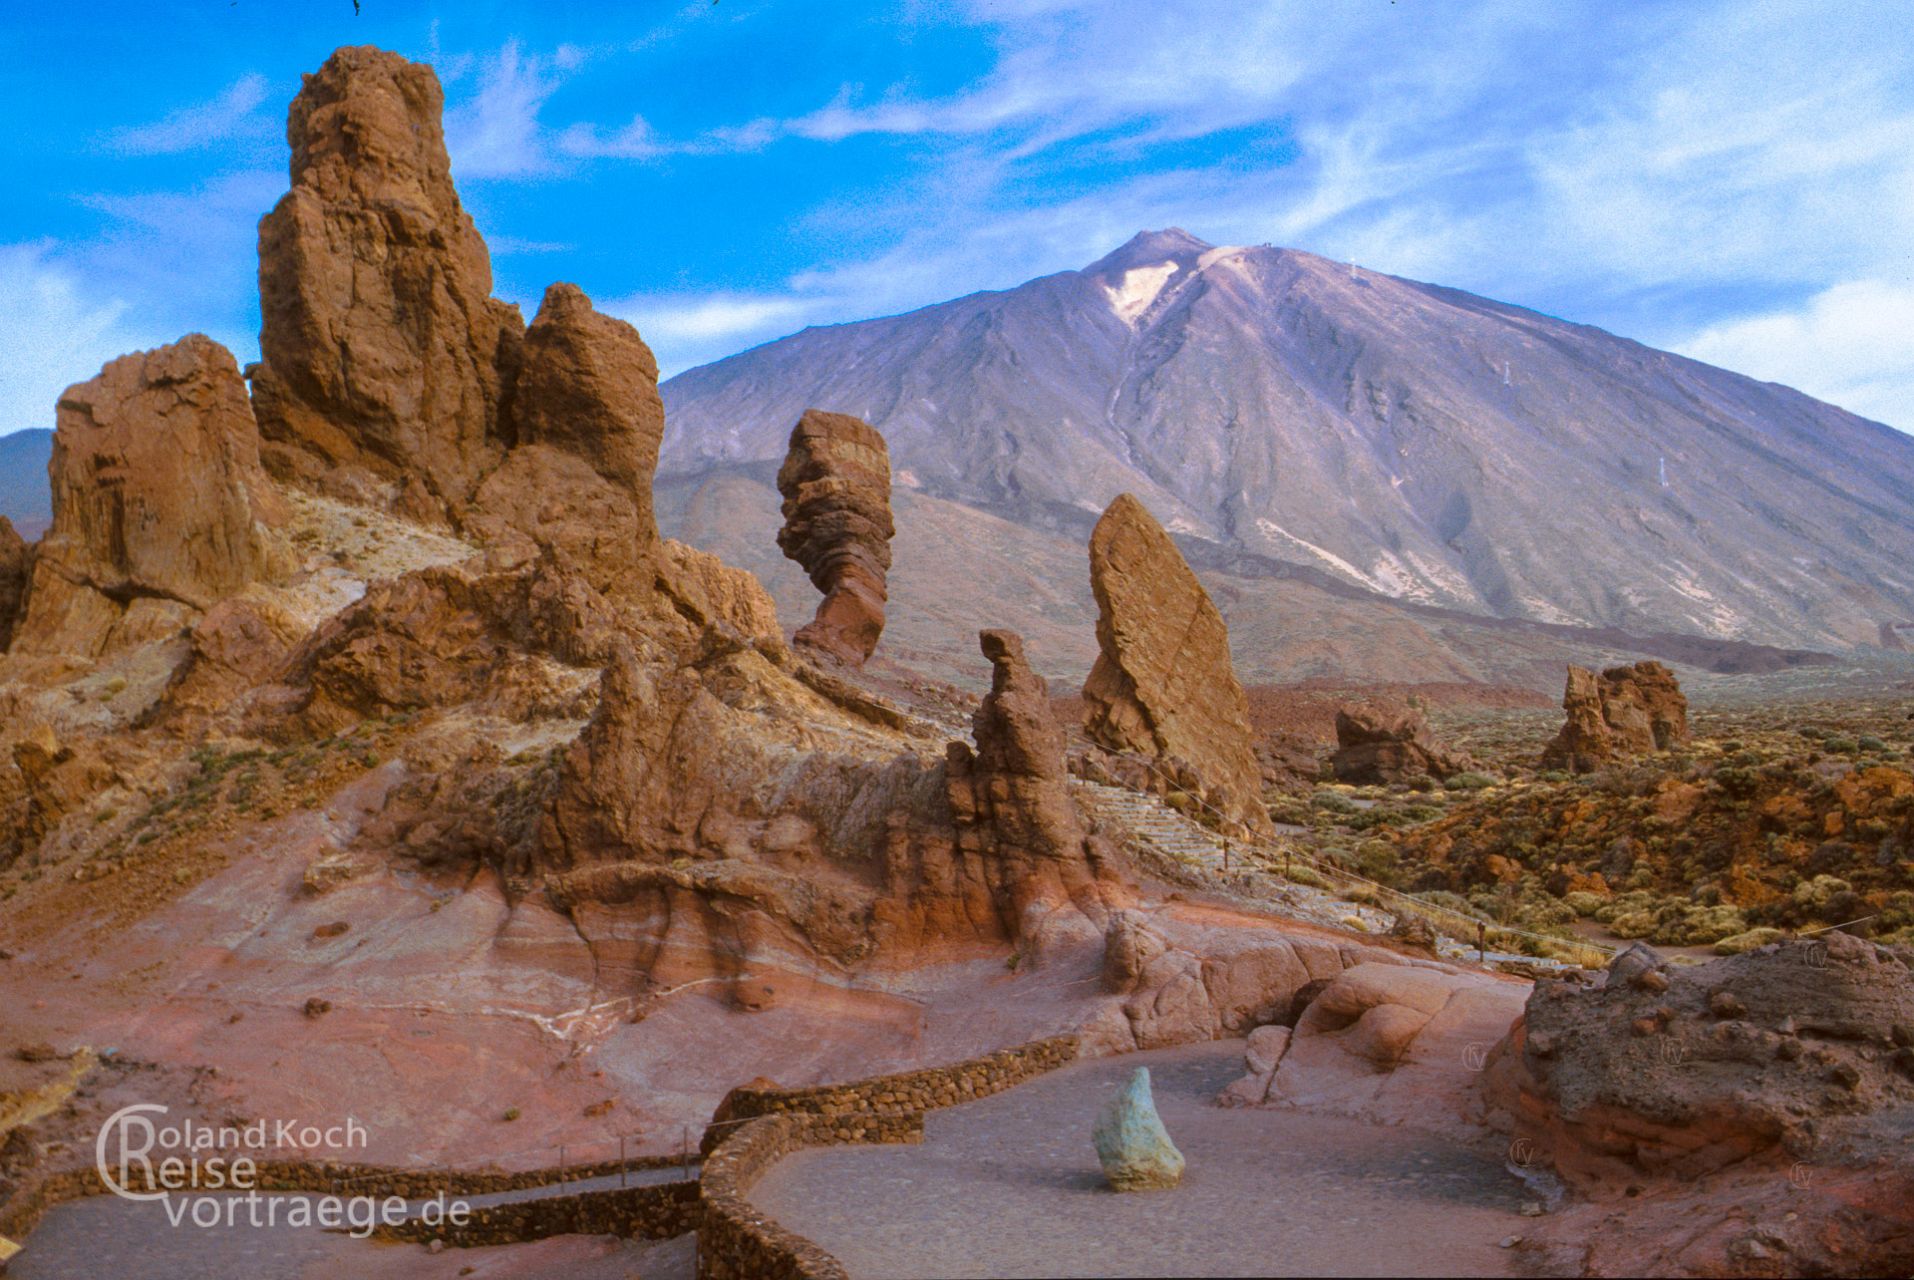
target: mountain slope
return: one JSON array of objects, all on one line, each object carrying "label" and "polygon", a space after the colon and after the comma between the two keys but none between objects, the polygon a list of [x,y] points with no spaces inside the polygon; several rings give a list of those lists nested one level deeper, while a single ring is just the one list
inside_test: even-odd
[{"label": "mountain slope", "polygon": [[900,486],[982,508],[1026,527],[1079,532],[1117,491],[1136,491],[1171,529],[1234,551],[1306,566],[1386,596],[1504,617],[1823,647],[1875,642],[1886,623],[1914,618],[1914,439],[1799,394],[1523,309],[1273,248],[1215,248],[1175,230],[1141,235],[1092,266],[898,316],[807,331],[675,377],[664,388],[669,425],[661,472],[692,477],[724,464],[776,461],[798,413],[813,405],[864,416],[887,434]]},{"label": "mountain slope", "polygon": [[53,432],[45,429],[31,429],[0,436],[0,515],[9,518],[22,535],[30,540],[37,537],[51,521],[51,503],[47,472]]}]

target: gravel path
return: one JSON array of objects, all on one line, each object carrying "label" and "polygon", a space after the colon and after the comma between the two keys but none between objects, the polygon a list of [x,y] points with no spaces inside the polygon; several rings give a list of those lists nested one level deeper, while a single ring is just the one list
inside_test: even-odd
[{"label": "gravel path", "polygon": [[[1503,1168],[1434,1136],[1308,1113],[1219,1109],[1210,1099],[1241,1072],[1242,1041],[1228,1041],[1082,1062],[986,1100],[930,1114],[924,1146],[833,1148],[798,1153],[777,1165],[754,1189],[750,1199],[770,1216],[831,1251],[858,1277],[1339,1275],[1344,1276],[1511,1275],[1514,1257],[1497,1243],[1529,1225],[1516,1211],[1528,1194]],[[1183,1184],[1174,1191],[1122,1195],[1106,1190],[1088,1136],[1096,1112],[1137,1065],[1150,1066],[1160,1115],[1189,1161]]]}]

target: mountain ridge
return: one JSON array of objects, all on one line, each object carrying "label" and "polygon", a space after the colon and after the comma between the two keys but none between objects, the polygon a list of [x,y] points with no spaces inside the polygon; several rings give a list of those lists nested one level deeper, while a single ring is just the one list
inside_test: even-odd
[{"label": "mountain ridge", "polygon": [[815,403],[866,417],[890,437],[899,485],[971,504],[1035,528],[1058,529],[1134,490],[1171,530],[1280,560],[1313,565],[1379,594],[1495,616],[1820,648],[1870,644],[1914,604],[1914,440],[1806,396],[1532,310],[1274,247],[1213,246],[1175,228],[1140,234],[1089,266],[887,317],[806,331],[677,376],[664,385],[669,424],[660,471],[678,475],[777,456],[796,412]]}]

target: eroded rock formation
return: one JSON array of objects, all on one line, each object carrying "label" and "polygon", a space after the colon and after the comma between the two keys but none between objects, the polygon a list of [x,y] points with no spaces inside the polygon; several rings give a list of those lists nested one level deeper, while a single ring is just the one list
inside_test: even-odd
[{"label": "eroded rock formation", "polygon": [[1110,504],[1093,532],[1090,544],[1091,581],[1098,608],[1099,656],[1083,688],[1087,734],[1109,750],[1184,762],[1201,781],[1205,803],[1251,829],[1266,830],[1270,823],[1261,801],[1261,775],[1252,744],[1247,699],[1232,667],[1226,624],[1168,535],[1137,498],[1124,493]]},{"label": "eroded rock formation", "polygon": [[1337,710],[1335,724],[1338,746],[1329,763],[1336,779],[1347,783],[1382,785],[1405,782],[1417,777],[1444,779],[1467,765],[1440,747],[1426,719],[1414,708],[1392,711],[1371,706]]},{"label": "eroded rock formation", "polygon": [[20,613],[31,568],[31,553],[9,520],[0,515],[0,653],[4,653],[9,646],[14,627]]},{"label": "eroded rock formation", "polygon": [[981,631],[980,646],[993,667],[992,687],[973,717],[974,750],[962,741],[949,744],[944,778],[953,835],[947,849],[935,831],[921,838],[917,865],[899,907],[917,920],[914,932],[926,935],[972,932],[979,921],[995,921],[1000,936],[1016,939],[1063,926],[1087,941],[1100,937],[1110,908],[1127,900],[1112,848],[1086,833],[1069,791],[1064,732],[1055,717],[1045,681],[1028,666],[1020,637],[1006,630]]},{"label": "eroded rock formation", "polygon": [[895,533],[890,508],[891,477],[887,444],[876,430],[858,418],[813,409],[806,412],[794,429],[777,480],[785,523],[778,536],[779,549],[802,566],[824,597],[812,621],[797,631],[797,642],[851,665],[861,665],[874,650],[883,631],[887,573],[891,563],[890,540]]},{"label": "eroded rock formation", "polygon": [[59,402],[52,460],[54,523],[37,548],[24,616],[13,639],[16,650],[92,657],[112,648],[180,630],[221,598],[237,592],[267,569],[269,555],[260,525],[282,518],[282,501],[259,465],[258,431],[232,354],[204,335],[190,335],[177,344],[112,360],[96,378],[68,389]]},{"label": "eroded rock formation", "polygon": [[1562,729],[1544,751],[1541,767],[1587,773],[1613,760],[1665,750],[1688,740],[1687,702],[1673,673],[1659,662],[1645,661],[1597,672],[1570,665],[1562,704],[1567,716]]},{"label": "eroded rock formation", "polygon": [[333,491],[391,502],[415,517],[439,518],[464,512],[476,481],[502,452],[501,406],[524,325],[515,308],[492,298],[489,253],[454,189],[441,124],[443,94],[433,69],[373,47],[338,49],[294,98],[288,121],[291,190],[259,224],[261,362],[250,371],[268,463],[276,473],[323,483]]},{"label": "eroded rock formation", "polygon": [[1746,1161],[1828,1159],[1845,1143],[1898,1131],[1892,1118],[1914,1103],[1914,982],[1904,961],[1862,939],[1834,931],[1812,940],[1786,942],[1695,967],[1667,966],[1640,945],[1617,956],[1600,987],[1576,987],[1557,981],[1538,982],[1523,1017],[1490,1060],[1484,1091],[1493,1115],[1572,1183],[1591,1188],[1619,1188],[1652,1174],[1693,1179]]},{"label": "eroded rock formation", "polygon": [[660,540],[652,509],[651,484],[664,424],[654,357],[634,327],[595,311],[586,295],[573,284],[552,284],[526,337],[510,391],[509,421],[517,440],[504,462],[483,481],[468,525],[496,549],[524,541],[584,574],[597,590],[614,595],[649,594],[657,563]]}]

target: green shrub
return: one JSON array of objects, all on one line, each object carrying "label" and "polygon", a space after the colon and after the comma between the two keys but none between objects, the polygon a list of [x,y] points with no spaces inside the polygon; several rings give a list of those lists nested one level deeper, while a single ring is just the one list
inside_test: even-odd
[{"label": "green shrub", "polygon": [[1498,780],[1478,771],[1466,771],[1452,776],[1445,781],[1445,787],[1450,790],[1469,791],[1479,791],[1495,786]]}]

